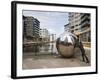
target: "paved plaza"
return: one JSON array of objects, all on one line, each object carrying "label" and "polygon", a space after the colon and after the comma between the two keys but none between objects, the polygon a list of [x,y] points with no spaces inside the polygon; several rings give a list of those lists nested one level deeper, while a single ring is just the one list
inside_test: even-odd
[{"label": "paved plaza", "polygon": [[[90,62],[90,63],[86,63],[82,61],[82,57],[80,51],[79,53],[78,49],[75,50],[75,55],[71,58],[64,58],[56,54],[47,53],[49,54],[47,54],[43,53],[45,54],[41,53],[41,54],[39,53],[38,52],[36,56],[35,53],[31,52],[29,53],[28,51],[26,54],[26,51],[23,55],[23,66],[22,64],[23,69],[35,69],[50,68],[57,68],[72,67],[79,67],[90,66],[91,64],[91,61]],[[89,60],[91,60],[91,55],[90,53],[91,53],[89,48],[85,48],[86,55],[88,56]]]}]

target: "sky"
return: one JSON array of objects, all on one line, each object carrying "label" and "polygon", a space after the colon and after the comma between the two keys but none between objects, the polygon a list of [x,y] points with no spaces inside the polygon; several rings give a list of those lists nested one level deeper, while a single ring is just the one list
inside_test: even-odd
[{"label": "sky", "polygon": [[51,11],[53,12],[49,11],[48,12],[46,11],[41,11],[27,10],[23,10],[23,15],[26,16],[33,16],[33,17],[38,19],[40,22],[40,28],[44,28],[48,29],[49,33],[51,34],[53,34],[51,33],[56,34],[57,37],[62,33],[64,32],[64,25],[68,23],[68,12],[55,12]]}]

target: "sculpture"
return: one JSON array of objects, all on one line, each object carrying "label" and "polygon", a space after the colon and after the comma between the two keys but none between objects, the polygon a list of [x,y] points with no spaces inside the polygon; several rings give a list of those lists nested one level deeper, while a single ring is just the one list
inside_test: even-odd
[{"label": "sculpture", "polygon": [[71,57],[75,54],[74,51],[77,46],[81,51],[82,55],[82,58],[84,62],[86,61],[88,64],[89,62],[89,60],[85,53],[85,48],[84,50],[83,45],[81,41],[79,41],[79,38],[74,34],[70,32],[65,32],[62,34],[57,38],[56,45],[57,50],[60,55],[67,58]]}]

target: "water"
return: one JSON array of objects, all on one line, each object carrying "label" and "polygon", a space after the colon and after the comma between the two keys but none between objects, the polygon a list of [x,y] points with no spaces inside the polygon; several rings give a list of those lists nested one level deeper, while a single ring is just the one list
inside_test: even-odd
[{"label": "water", "polygon": [[56,43],[48,43],[50,44],[45,44],[40,47],[39,48],[39,52],[42,53],[44,52],[45,54],[45,52],[50,53],[57,53],[56,47]]},{"label": "water", "polygon": [[50,53],[54,54],[57,53],[56,46],[56,42],[52,42],[54,43],[50,43],[38,44],[31,44],[27,46],[23,47],[23,52],[30,52],[42,54],[52,54]]}]

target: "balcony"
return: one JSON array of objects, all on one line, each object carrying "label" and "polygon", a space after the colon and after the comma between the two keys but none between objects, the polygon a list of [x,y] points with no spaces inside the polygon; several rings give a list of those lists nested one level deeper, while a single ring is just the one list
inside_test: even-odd
[{"label": "balcony", "polygon": [[91,22],[87,21],[81,24],[81,28],[88,27],[90,27],[90,23]]},{"label": "balcony", "polygon": [[90,16],[86,15],[85,16],[81,18],[81,23],[85,22],[86,21],[90,21]]}]

